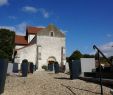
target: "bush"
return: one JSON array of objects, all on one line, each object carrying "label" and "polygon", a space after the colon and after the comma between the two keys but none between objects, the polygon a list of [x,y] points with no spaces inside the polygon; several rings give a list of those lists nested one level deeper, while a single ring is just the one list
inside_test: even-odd
[{"label": "bush", "polygon": [[15,32],[11,31],[7,29],[0,29],[0,49],[1,51],[0,52],[4,52],[3,55],[4,53],[3,57],[2,54],[0,56],[1,58],[9,56],[8,57],[8,58],[11,62],[12,58],[13,50],[15,45],[14,40],[15,42]]},{"label": "bush", "polygon": [[0,58],[8,58],[8,56],[4,51],[0,50]]},{"label": "bush", "polygon": [[44,69],[46,72],[48,70],[48,66],[44,65],[43,64],[42,69]]}]

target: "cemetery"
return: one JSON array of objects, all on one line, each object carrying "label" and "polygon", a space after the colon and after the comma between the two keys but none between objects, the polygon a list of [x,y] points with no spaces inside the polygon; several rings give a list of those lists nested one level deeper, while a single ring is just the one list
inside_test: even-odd
[{"label": "cemetery", "polygon": [[[79,95],[83,95],[80,90],[79,92],[77,89],[82,90],[84,94],[85,95],[92,95],[96,93],[98,93],[102,95],[110,95],[110,89],[112,89],[113,85],[113,80],[112,82],[113,77],[112,72],[113,74],[112,67],[112,63],[94,44],[93,48],[97,50],[97,58],[95,61],[95,57],[89,58],[79,57],[81,58],[74,59],[71,56],[66,60],[64,56],[65,52],[65,49],[63,48],[60,49],[61,53],[60,58],[61,56],[61,64],[56,60],[58,57],[51,56],[48,58],[47,56],[48,64],[45,64],[41,65],[42,67],[43,68],[39,67],[39,71],[37,66],[41,64],[34,64],[34,61],[29,60],[27,55],[29,48],[34,49],[34,47],[32,48],[29,46],[22,48],[22,52],[20,51],[18,52],[23,53],[27,53],[23,55],[20,54],[19,57],[23,56],[23,61],[22,59],[21,64],[17,62],[21,62],[17,60],[18,58],[17,51],[13,51],[14,46],[10,48],[10,52],[12,52],[7,55],[5,53],[9,51],[4,50],[5,46],[4,47],[0,52],[3,54],[4,52],[4,57],[3,55],[0,55],[1,59],[0,60],[0,81],[1,79],[0,88],[0,94],[5,93],[2,95],[16,95],[15,93],[21,93],[17,95],[20,95],[27,93],[28,95],[29,91],[32,95],[35,95],[37,92],[38,94],[37,89],[40,89],[39,93],[45,94],[44,93],[44,89],[46,89],[45,93],[48,95],[52,94],[53,95],[54,91],[56,90],[54,90],[55,88],[58,92],[54,92],[57,94],[54,95],[58,95],[58,93],[60,93],[60,95],[64,95],[66,88],[68,89],[66,93],[70,93],[69,90],[71,91],[71,95],[76,92],[76,93],[80,93],[81,94]],[[101,63],[100,62],[100,54],[110,65],[110,67],[102,67]],[[6,31],[6,33],[12,33],[12,35],[9,41],[12,41],[12,44],[8,44],[9,46],[13,44],[14,44],[14,37],[15,37],[12,31],[4,30],[0,30],[2,31]],[[28,90],[23,91],[21,88],[24,84],[26,90],[26,87],[29,87]],[[39,61],[44,58],[40,57],[42,56],[36,57],[37,54],[35,54],[35,58],[37,58],[39,59],[35,61]],[[51,25],[46,28],[52,29],[54,28],[57,29],[52,25],[51,27]],[[15,92],[10,92],[7,90],[13,88]],[[88,89],[85,90],[84,86],[83,88],[83,85],[87,85],[86,88],[87,88],[88,85]],[[32,90],[30,90],[31,84],[33,81],[32,88],[33,86]],[[95,88],[96,89],[94,92],[91,90]],[[86,83],[86,81],[90,82],[94,82],[92,83]],[[18,90],[22,90],[22,92],[17,92]],[[98,65],[96,68],[96,60]],[[40,52],[43,50],[38,48],[40,51]],[[50,89],[46,88],[50,86]],[[15,86],[16,84],[20,84],[16,86],[16,87]],[[10,88],[10,85],[12,85],[12,87]],[[42,87],[40,87],[36,86],[38,85]],[[57,89],[60,88],[62,89],[62,90]],[[52,89],[51,86],[54,88],[54,89]],[[79,88],[78,86],[80,85],[80,87]],[[75,88],[74,90],[71,89]],[[2,34],[0,35],[1,37],[2,35]],[[13,57],[10,56],[14,55],[13,56]],[[7,60],[10,59],[10,61]],[[14,89],[13,87],[14,86],[15,88]],[[78,88],[75,87],[77,86],[78,87]],[[58,34],[61,35],[63,34]],[[6,84],[5,82],[6,79]]]}]

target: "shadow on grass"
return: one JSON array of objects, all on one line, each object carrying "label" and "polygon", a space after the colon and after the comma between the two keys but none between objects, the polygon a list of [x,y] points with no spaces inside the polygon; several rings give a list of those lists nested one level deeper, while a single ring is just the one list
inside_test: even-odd
[{"label": "shadow on grass", "polygon": [[85,91],[96,94],[100,94],[101,93],[91,91],[89,90],[79,88],[67,86],[62,84],[61,85],[65,87],[73,93],[73,95],[78,95],[76,93],[72,91],[72,88],[83,91]]}]

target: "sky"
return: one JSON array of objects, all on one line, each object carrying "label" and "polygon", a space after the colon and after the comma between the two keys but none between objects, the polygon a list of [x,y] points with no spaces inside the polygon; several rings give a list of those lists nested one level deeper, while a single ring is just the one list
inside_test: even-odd
[{"label": "sky", "polygon": [[71,55],[73,51],[78,50],[82,53],[85,54],[94,54],[96,50],[92,49],[94,44],[98,46],[100,50],[102,50],[106,56],[112,56],[113,54],[113,5],[113,0],[0,0],[0,28],[7,28],[13,30],[15,30],[17,34],[21,35],[25,35],[25,29],[27,25],[45,27],[49,24],[53,24],[55,25],[66,34],[66,46],[67,56]]}]

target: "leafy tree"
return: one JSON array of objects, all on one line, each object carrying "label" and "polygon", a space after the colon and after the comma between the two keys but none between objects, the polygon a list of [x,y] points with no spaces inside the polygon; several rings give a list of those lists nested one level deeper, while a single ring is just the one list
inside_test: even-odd
[{"label": "leafy tree", "polygon": [[0,58],[8,58],[8,56],[4,51],[0,50]]},{"label": "leafy tree", "polygon": [[11,60],[12,58],[13,51],[15,44],[14,45],[15,37],[15,32],[13,31],[11,31],[7,29],[0,29],[0,53],[3,52],[4,52],[4,53],[3,57],[1,53],[0,56],[0,58],[3,58],[4,55],[4,57],[8,56],[8,59]]},{"label": "leafy tree", "polygon": [[68,58],[72,60],[77,60],[83,57],[82,53],[80,51],[76,50],[77,51],[74,51],[70,57]]},{"label": "leafy tree", "polygon": [[86,58],[94,58],[96,56],[88,54],[84,54],[83,57]]}]

